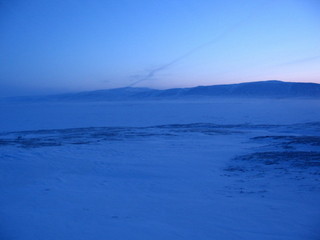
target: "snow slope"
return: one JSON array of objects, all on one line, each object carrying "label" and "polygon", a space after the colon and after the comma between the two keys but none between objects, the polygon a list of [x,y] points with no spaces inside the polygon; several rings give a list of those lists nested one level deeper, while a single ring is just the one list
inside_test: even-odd
[{"label": "snow slope", "polygon": [[122,239],[185,239],[271,240],[320,239],[320,188],[320,125],[319,100],[253,100],[225,99],[211,102],[177,102],[77,103],[3,103],[0,107],[0,172],[0,216],[1,220],[0,239],[32,240],[69,239],[85,240]]}]

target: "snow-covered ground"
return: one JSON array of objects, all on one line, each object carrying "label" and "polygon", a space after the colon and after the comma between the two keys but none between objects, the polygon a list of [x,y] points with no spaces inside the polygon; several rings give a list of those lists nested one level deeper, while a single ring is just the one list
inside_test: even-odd
[{"label": "snow-covered ground", "polygon": [[221,99],[203,102],[146,102],[116,103],[0,103],[0,130],[0,239],[35,240],[54,240],[155,239],[187,239],[270,240],[320,239],[320,100],[257,100]]}]

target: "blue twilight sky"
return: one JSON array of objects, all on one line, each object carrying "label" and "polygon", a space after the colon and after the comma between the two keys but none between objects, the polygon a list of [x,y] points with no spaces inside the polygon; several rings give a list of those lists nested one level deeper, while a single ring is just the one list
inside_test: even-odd
[{"label": "blue twilight sky", "polygon": [[0,0],[0,96],[6,96],[53,93],[123,87],[127,86],[161,88],[184,87],[275,79],[289,81],[320,82],[320,0],[314,0],[91,0]]}]

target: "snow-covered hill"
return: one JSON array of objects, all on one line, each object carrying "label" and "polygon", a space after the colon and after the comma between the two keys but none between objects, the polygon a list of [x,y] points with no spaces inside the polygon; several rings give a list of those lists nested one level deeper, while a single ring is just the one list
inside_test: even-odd
[{"label": "snow-covered hill", "polygon": [[312,83],[306,83],[286,82],[274,80],[268,81],[252,82],[236,84],[201,86],[189,88],[177,88],[161,90],[146,88],[133,88],[129,87],[74,93],[36,97],[30,97],[14,98],[10,100],[25,101],[130,101],[134,100],[138,101],[151,100],[193,99],[220,98],[226,97],[231,98],[239,97],[244,98],[320,98],[320,84]]}]

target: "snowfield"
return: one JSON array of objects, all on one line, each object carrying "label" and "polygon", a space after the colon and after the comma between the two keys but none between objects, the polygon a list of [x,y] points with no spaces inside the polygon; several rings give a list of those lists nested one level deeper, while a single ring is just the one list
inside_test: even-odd
[{"label": "snowfield", "polygon": [[163,239],[204,240],[220,239],[235,240],[291,240],[320,239],[320,100],[302,99],[217,99],[202,101],[101,102],[81,103],[18,103],[0,102],[0,112],[0,197],[0,239],[9,240],[102,240],[106,239],[119,240]]}]

